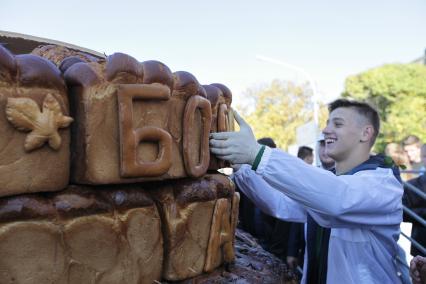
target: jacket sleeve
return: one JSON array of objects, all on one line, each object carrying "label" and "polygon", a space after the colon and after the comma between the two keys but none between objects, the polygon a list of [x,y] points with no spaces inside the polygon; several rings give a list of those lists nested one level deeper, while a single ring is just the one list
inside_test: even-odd
[{"label": "jacket sleeve", "polygon": [[325,170],[307,165],[303,161],[280,150],[267,148],[265,151],[256,173],[261,176],[267,184],[283,193],[293,200],[307,208],[310,215],[323,227],[349,227],[391,225],[399,224],[402,220],[402,199],[403,188],[390,169],[379,168],[375,170],[369,170],[361,171],[353,175],[346,175],[336,176],[332,173]]},{"label": "jacket sleeve", "polygon": [[264,213],[276,218],[287,221],[303,223],[306,222],[307,217],[305,208],[279,191],[271,187],[261,176],[257,174],[247,165],[243,165],[233,176],[233,179],[239,189]]}]

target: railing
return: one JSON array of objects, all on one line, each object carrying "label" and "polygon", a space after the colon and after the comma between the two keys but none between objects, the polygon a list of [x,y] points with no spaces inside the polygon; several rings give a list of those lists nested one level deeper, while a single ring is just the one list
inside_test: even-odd
[{"label": "railing", "polygon": [[408,189],[416,194],[425,200],[426,200],[426,193],[423,192],[419,189],[413,185],[409,183],[405,182],[403,182],[405,188]]},{"label": "railing", "polygon": [[[408,215],[420,224],[426,228],[426,220],[417,214],[412,210],[404,205],[403,208],[404,213]],[[409,183],[403,181],[404,189],[408,190],[419,196],[421,198],[425,200],[426,200],[426,193],[422,192],[421,190]],[[422,246],[422,245],[412,238],[408,236],[403,232],[401,232],[401,235],[405,237],[410,243],[425,255],[426,255],[426,248]]]},{"label": "railing", "polygon": [[405,173],[416,174],[420,175],[421,174],[425,174],[426,172],[425,170],[400,170],[400,173]]},{"label": "railing", "polygon": [[[412,210],[404,205],[403,204],[403,209],[404,213],[405,213],[415,220],[420,224],[425,227],[426,227],[426,220],[417,214]],[[414,193],[419,196],[423,199],[426,200],[426,193],[422,192],[421,190],[409,183],[403,181],[404,189],[408,190]],[[426,255],[426,248],[422,246],[422,245],[412,238],[401,231],[401,235],[406,238],[409,242],[421,252],[425,255]],[[297,265],[297,272],[301,275],[303,275],[303,271],[301,267]],[[397,258],[405,267],[407,265],[405,261],[406,260],[399,259],[398,255]],[[412,173],[422,173],[422,171],[401,171],[407,173],[409,172]]]},{"label": "railing", "polygon": [[[412,218],[417,222],[426,228],[426,220],[424,219],[409,208],[407,206],[403,205],[403,209],[404,213],[408,215]],[[404,188],[404,190],[408,190],[414,193],[424,200],[426,200],[426,193],[422,192],[421,190],[409,183],[405,182],[403,182]],[[401,235],[404,237],[415,247],[423,254],[426,255],[426,248],[422,246],[422,245],[412,238],[401,231]],[[403,173],[424,173],[424,171],[404,170],[406,171],[400,171]],[[299,266],[296,267],[297,272],[301,275],[303,275],[303,269]],[[407,265],[405,261],[405,260],[400,259],[398,255],[397,258],[405,267]]]}]

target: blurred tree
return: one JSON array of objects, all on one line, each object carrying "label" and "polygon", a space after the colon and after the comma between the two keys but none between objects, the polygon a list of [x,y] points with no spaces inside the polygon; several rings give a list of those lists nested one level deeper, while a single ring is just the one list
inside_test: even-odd
[{"label": "blurred tree", "polygon": [[[245,94],[246,107],[236,105],[236,109],[240,111],[246,120],[252,127],[257,138],[268,137],[273,138],[279,148],[286,149],[290,145],[296,143],[296,128],[304,124],[313,119],[313,111],[312,92],[308,84],[297,85],[292,82],[273,80],[270,84],[255,88],[248,89]],[[326,118],[324,114],[325,107],[320,107],[320,125],[325,125]]]},{"label": "blurred tree", "polygon": [[382,152],[386,144],[392,142],[400,142],[406,135],[413,134],[418,136],[422,140],[426,142],[426,66],[418,64],[390,64],[375,68],[357,75],[346,78],[345,90],[342,96],[366,101],[375,106],[379,112],[382,120],[382,129],[375,146],[375,151]]}]

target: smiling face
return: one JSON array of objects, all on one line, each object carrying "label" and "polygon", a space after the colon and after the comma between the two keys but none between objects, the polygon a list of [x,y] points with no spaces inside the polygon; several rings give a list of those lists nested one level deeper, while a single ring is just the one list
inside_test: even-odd
[{"label": "smiling face", "polygon": [[326,148],[326,154],[337,162],[346,160],[356,151],[357,151],[362,144],[369,142],[365,132],[367,124],[365,120],[354,108],[346,107],[340,107],[331,112],[327,124],[326,128],[324,128],[323,133],[325,138]]},{"label": "smiling face", "polygon": [[413,144],[404,146],[404,149],[408,156],[411,163],[412,162],[417,163],[421,162],[421,147],[420,143],[415,143]]},{"label": "smiling face", "polygon": [[323,167],[327,169],[332,168],[334,165],[334,160],[330,157],[327,155],[326,151],[325,140],[320,140],[322,141],[319,141],[318,149],[318,153],[320,161]]}]

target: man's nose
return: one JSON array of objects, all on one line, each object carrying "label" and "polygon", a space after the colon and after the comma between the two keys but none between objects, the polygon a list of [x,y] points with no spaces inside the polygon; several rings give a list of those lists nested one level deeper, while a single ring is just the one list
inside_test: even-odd
[{"label": "man's nose", "polygon": [[323,128],[322,132],[324,135],[330,133],[331,130],[330,129],[329,125],[326,125],[324,129]]}]

